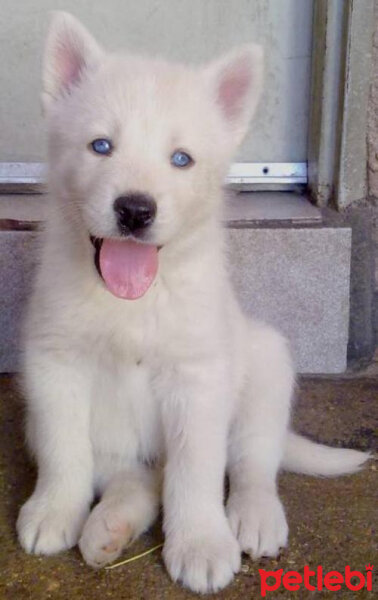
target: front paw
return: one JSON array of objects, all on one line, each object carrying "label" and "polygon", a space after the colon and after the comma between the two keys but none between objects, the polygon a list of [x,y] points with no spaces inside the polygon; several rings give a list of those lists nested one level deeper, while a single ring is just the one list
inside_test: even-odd
[{"label": "front paw", "polygon": [[45,495],[34,493],[21,509],[17,522],[17,530],[21,546],[29,553],[49,555],[58,553],[76,545],[89,510],[88,502],[73,504],[49,498],[48,494]]},{"label": "front paw", "polygon": [[225,518],[221,516],[217,522],[202,524],[201,526],[195,525],[191,527],[187,524],[181,530],[179,524],[176,530],[167,536],[163,551],[163,556],[168,572],[174,581],[180,581],[193,592],[202,593],[215,592],[225,587],[232,580],[234,575],[240,568],[240,550],[237,542],[232,534]]},{"label": "front paw", "polygon": [[288,528],[283,507],[278,497],[275,493],[252,489],[238,492],[231,493],[227,505],[227,514],[231,529],[238,540],[241,551],[247,553],[253,558],[258,558],[262,556],[275,557],[279,552],[280,548],[287,546]]}]

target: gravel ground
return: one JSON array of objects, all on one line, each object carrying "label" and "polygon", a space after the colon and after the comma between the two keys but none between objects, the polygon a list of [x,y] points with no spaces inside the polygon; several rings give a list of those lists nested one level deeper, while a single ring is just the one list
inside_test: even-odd
[{"label": "gravel ground", "polygon": [[[76,548],[57,557],[43,557],[27,556],[18,546],[15,534],[15,521],[19,507],[32,491],[35,478],[35,471],[24,449],[22,397],[18,394],[14,376],[0,376],[0,600],[105,600],[111,597],[118,600],[183,599],[195,598],[193,594],[172,583],[165,570],[159,550],[128,565],[109,571],[93,571],[84,564]],[[263,559],[255,563],[244,556],[241,571],[227,589],[212,596],[223,600],[261,598],[261,587],[259,569],[303,572],[304,565],[309,565],[313,569],[322,564],[324,572],[332,570],[344,571],[346,565],[365,574],[365,564],[374,563],[373,578],[378,569],[377,541],[375,534],[378,522],[377,465],[372,461],[364,471],[356,475],[330,480],[313,478],[284,473],[280,478],[280,490],[287,513],[290,529],[289,547],[276,559]],[[378,375],[370,370],[367,375],[336,378],[304,378],[299,382],[293,420],[295,429],[316,440],[337,445],[376,450],[378,430]],[[276,591],[267,593],[267,598],[350,598],[371,598],[375,595],[364,588],[356,593],[343,587],[340,592],[321,591],[309,592],[302,588],[297,592],[287,591],[282,587]],[[125,556],[132,556],[157,544],[162,540],[161,526],[158,522],[155,527],[126,552]],[[373,588],[377,594],[378,584],[376,580]]]}]

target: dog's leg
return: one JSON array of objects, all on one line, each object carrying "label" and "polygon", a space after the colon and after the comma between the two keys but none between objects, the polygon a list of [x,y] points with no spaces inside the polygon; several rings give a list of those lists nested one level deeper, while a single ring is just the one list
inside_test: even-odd
[{"label": "dog's leg", "polygon": [[232,529],[239,542],[241,550],[255,558],[262,556],[275,556],[287,542],[288,530],[284,511],[276,490],[276,477],[282,458],[287,429],[294,376],[285,340],[272,329],[263,326],[251,327],[246,356],[250,362],[247,366],[249,374],[231,431],[228,466],[230,482],[230,494],[227,506],[228,518]]},{"label": "dog's leg", "polygon": [[38,478],[35,491],[21,509],[17,523],[17,527],[20,543],[27,552],[39,554],[53,554],[76,545],[83,524],[87,516],[92,498],[92,454],[89,435],[89,377],[80,361],[56,359],[48,353],[30,352],[26,359],[26,386],[28,397],[28,440],[38,464]]},{"label": "dog's leg", "polygon": [[84,559],[92,567],[99,568],[113,561],[121,554],[122,550],[148,529],[155,519],[158,513],[160,497],[161,472],[156,469],[152,470],[140,464],[132,469],[121,472],[112,477],[106,488],[100,501],[93,509],[86,522],[79,542],[79,546]]},{"label": "dog's leg", "polygon": [[226,365],[218,366],[203,364],[187,366],[179,365],[166,389],[171,391],[163,403],[163,420],[167,456],[164,477],[163,498],[165,543],[163,553],[167,569],[174,580],[180,580],[193,591],[205,593],[219,590],[230,582],[240,566],[240,550],[226,519],[223,503],[223,489],[226,459],[227,433],[229,421],[229,384],[225,379]]}]

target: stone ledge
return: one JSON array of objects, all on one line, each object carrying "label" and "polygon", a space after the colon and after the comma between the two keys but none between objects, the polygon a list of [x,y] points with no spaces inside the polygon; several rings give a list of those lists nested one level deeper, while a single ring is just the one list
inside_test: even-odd
[{"label": "stone ledge", "polygon": [[349,325],[349,286],[350,274],[351,230],[347,228],[261,229],[229,229],[227,233],[229,242],[229,255],[232,279],[238,293],[242,306],[247,313],[270,323],[282,331],[290,340],[297,371],[304,373],[339,373],[345,371]]},{"label": "stone ledge", "polygon": [[[351,234],[348,228],[241,229],[229,227],[227,234],[231,275],[243,308],[247,313],[271,323],[278,328],[289,338],[293,350],[297,371],[304,373],[337,373],[345,370],[348,335],[349,309],[349,278]],[[20,324],[31,285],[39,240],[39,233],[31,231],[0,231],[0,372],[11,372],[18,369]]]}]

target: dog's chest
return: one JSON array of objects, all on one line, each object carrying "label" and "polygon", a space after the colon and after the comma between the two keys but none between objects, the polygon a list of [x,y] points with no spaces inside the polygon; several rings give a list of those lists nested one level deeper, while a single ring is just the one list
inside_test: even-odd
[{"label": "dog's chest", "polygon": [[93,347],[93,382],[91,420],[91,439],[95,452],[126,457],[131,460],[144,459],[154,459],[162,455],[164,446],[161,418],[161,402],[169,393],[168,389],[161,389],[166,378],[158,376],[167,372],[173,363],[181,360],[184,355],[199,349],[199,344],[192,342],[193,334],[203,337],[203,327],[193,317],[192,311],[178,302],[170,302],[164,298],[155,298],[155,303],[140,305],[126,305],[123,311],[108,313],[108,318],[99,319],[97,323],[102,323],[102,329],[97,332],[97,342]]},{"label": "dog's chest", "polygon": [[110,350],[94,375],[91,408],[91,438],[93,447],[96,453],[115,455],[133,461],[138,459],[151,460],[162,454],[163,445],[159,406],[152,389],[150,371],[141,364],[132,364],[128,362],[120,362]]}]

